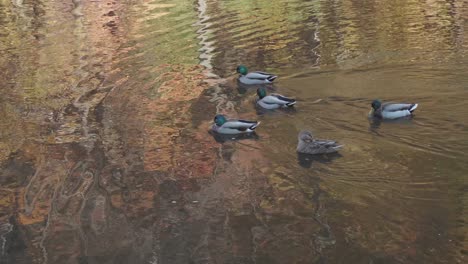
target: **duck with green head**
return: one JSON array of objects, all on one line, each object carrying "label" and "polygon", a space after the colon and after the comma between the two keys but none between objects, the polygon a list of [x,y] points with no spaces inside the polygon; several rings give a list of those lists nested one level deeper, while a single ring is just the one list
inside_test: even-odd
[{"label": "duck with green head", "polygon": [[212,128],[213,131],[222,134],[228,134],[232,135],[246,133],[252,133],[261,122],[256,121],[252,121],[236,119],[228,119],[223,115],[219,114],[215,116],[214,121]]},{"label": "duck with green head", "polygon": [[257,71],[253,72],[248,72],[247,66],[239,65],[236,70],[240,75],[238,79],[241,83],[248,85],[268,84],[273,82],[277,77],[276,75],[271,74],[264,72]]},{"label": "duck with green head", "polygon": [[373,117],[383,119],[394,119],[411,116],[418,106],[419,105],[415,103],[409,104],[411,103],[382,103],[380,100],[376,99],[371,103],[371,110],[368,117]]},{"label": "duck with green head", "polygon": [[262,87],[257,89],[258,100],[257,101],[257,105],[265,109],[269,109],[269,110],[294,106],[296,104],[296,100],[291,98],[289,98],[279,94],[273,94],[267,95],[266,89]]}]

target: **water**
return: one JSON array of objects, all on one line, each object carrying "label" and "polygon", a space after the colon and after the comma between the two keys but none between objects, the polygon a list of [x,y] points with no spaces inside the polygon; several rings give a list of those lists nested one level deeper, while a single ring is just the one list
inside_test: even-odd
[{"label": "water", "polygon": [[[141,1],[15,1],[0,1],[0,163],[0,227],[1,263],[466,263],[468,143],[467,97],[468,43],[465,36],[468,18],[467,4],[462,1],[273,1],[255,0]],[[245,89],[236,84],[234,70],[238,64],[279,74],[274,90],[298,98],[296,111],[258,112],[252,107],[256,89]],[[215,113],[263,121],[255,136],[237,139],[213,137],[207,130]],[[375,97],[387,101],[419,102],[414,119],[375,123],[365,118]],[[345,145],[340,154],[313,158],[296,155],[297,132],[310,128],[318,137],[338,140]]]}]

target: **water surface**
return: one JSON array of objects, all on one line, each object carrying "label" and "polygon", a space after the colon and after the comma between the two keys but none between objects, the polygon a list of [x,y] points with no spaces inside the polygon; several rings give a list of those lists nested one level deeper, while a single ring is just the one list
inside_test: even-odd
[{"label": "water surface", "polygon": [[[0,1],[0,184],[0,209],[1,263],[466,263],[468,146],[468,74],[468,43],[466,37],[468,7],[464,1],[319,1],[209,0],[187,1],[19,1]],[[296,111],[259,112],[254,109],[255,88],[238,87],[234,71],[238,64],[280,75],[272,90],[298,98]],[[238,139],[213,137],[207,130],[215,113],[263,121],[255,136]],[[366,116],[373,99],[420,103],[414,119],[389,122],[370,122]],[[310,128],[317,137],[335,139],[346,146],[338,155],[312,157],[295,154],[298,131]]]}]

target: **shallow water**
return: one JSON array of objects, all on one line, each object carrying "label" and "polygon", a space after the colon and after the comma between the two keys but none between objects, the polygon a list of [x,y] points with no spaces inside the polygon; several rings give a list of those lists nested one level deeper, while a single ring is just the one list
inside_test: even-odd
[{"label": "shallow water", "polygon": [[[468,5],[462,1],[273,1],[255,0],[142,1],[0,1],[0,90],[0,211],[1,263],[466,263],[468,144],[467,96],[468,46],[466,35]],[[272,90],[299,99],[294,111],[261,112],[254,109],[255,89],[242,87],[235,82],[235,67],[240,64],[280,75]],[[262,121],[255,135],[241,138],[217,137],[207,132],[215,113]],[[372,99],[420,103],[413,119],[373,123],[366,118]],[[306,128],[318,137],[334,139],[345,145],[340,154],[315,157],[296,155],[297,133]]]}]

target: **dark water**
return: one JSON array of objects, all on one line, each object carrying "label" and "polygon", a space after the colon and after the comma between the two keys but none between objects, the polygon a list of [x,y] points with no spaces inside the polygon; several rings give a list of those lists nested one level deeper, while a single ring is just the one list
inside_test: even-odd
[{"label": "dark water", "polygon": [[[89,1],[85,0],[63,1],[14,0],[0,2],[0,263],[386,263],[465,263],[467,258],[468,92],[468,3],[461,1],[322,1],[206,0],[190,1]],[[280,75],[274,89],[299,100],[295,111],[259,113],[252,107],[256,91],[237,86],[234,71],[238,63]],[[234,140],[214,137],[207,132],[214,113],[263,121],[255,136]],[[372,124],[366,117],[373,98],[420,103],[414,119]],[[303,129],[311,129],[318,137],[335,139],[345,145],[340,154],[313,158],[295,154],[297,132]]]}]

